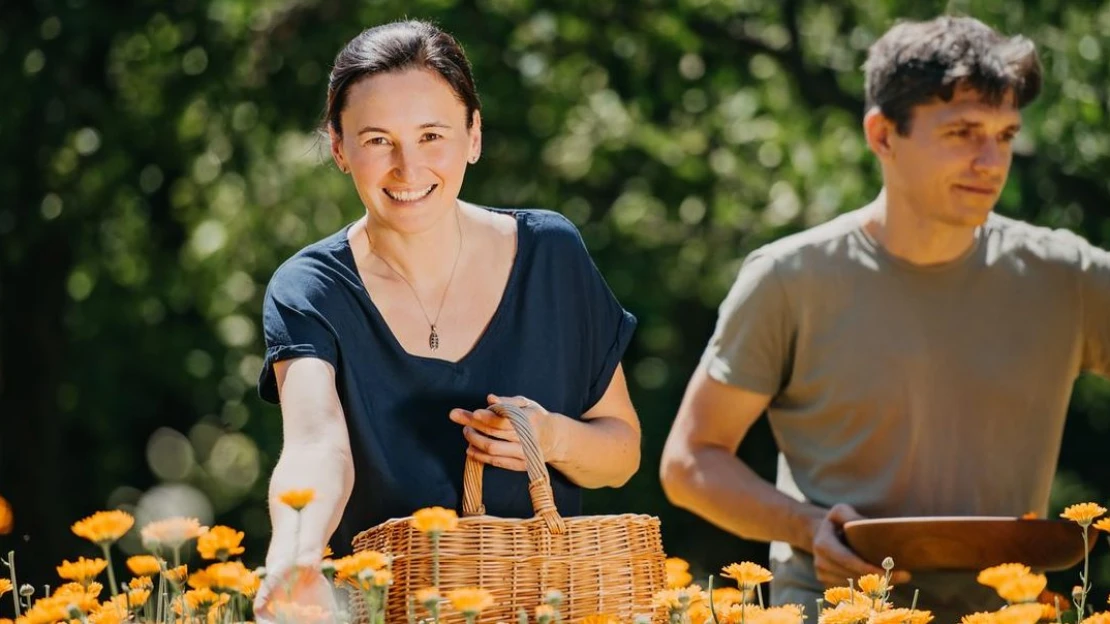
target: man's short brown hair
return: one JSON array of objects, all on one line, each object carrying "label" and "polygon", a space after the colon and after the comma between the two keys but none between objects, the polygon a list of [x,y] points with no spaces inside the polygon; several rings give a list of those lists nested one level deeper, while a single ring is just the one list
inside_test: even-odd
[{"label": "man's short brown hair", "polygon": [[899,22],[871,46],[864,67],[867,108],[876,107],[895,124],[899,134],[909,134],[914,107],[936,99],[950,100],[957,86],[963,84],[977,91],[986,102],[997,105],[1006,97],[1011,97],[1019,110],[1037,97],[1041,89],[1042,71],[1034,43],[1024,36],[1005,37],[980,21],[969,17],[942,16],[926,22]]}]

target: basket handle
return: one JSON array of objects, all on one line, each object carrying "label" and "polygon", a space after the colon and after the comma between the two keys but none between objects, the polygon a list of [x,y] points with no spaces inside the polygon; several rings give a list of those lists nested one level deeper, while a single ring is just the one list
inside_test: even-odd
[{"label": "basket handle", "polygon": [[[498,402],[488,408],[495,413],[508,419],[512,425],[523,447],[529,482],[529,491],[534,511],[543,519],[550,533],[559,534],[565,532],[565,524],[555,505],[547,466],[535,437],[531,422],[522,409],[516,406]],[[485,515],[485,508],[483,502],[483,479],[484,464],[468,456],[464,468],[463,491],[463,516]]]}]

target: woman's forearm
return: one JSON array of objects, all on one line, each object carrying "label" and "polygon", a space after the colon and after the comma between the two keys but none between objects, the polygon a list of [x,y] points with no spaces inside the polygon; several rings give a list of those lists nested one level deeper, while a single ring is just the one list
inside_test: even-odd
[{"label": "woman's forearm", "polygon": [[581,421],[559,414],[551,413],[552,442],[547,463],[578,485],[585,488],[618,487],[626,483],[637,470],[640,462],[639,432],[626,421],[613,417],[602,417]]},{"label": "woman's forearm", "polygon": [[[325,545],[338,526],[343,511],[351,494],[354,480],[353,467],[349,446],[325,439],[285,444],[269,485],[271,518],[273,531],[267,560],[293,558],[299,561],[313,559],[317,561]],[[299,513],[277,500],[284,491],[308,488],[315,491],[314,500]]]}]

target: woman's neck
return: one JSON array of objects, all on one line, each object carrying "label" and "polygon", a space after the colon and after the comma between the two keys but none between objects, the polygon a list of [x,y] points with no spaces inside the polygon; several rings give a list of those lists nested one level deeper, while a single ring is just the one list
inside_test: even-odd
[{"label": "woman's neck", "polygon": [[430,229],[414,234],[402,233],[377,224],[369,215],[363,222],[364,233],[371,259],[386,265],[382,267],[386,273],[397,272],[415,288],[419,290],[443,288],[450,279],[456,262],[462,252],[468,228],[461,204],[446,213]]}]

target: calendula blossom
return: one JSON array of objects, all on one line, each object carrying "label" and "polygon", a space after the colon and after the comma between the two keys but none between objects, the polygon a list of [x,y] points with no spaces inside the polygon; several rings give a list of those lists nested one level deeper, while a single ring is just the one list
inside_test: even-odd
[{"label": "calendula blossom", "polygon": [[580,624],[621,624],[620,620],[614,616],[606,614],[593,614],[585,617],[580,621]]},{"label": "calendula blossom", "polygon": [[822,610],[818,620],[818,624],[865,624],[870,617],[872,610],[866,605],[847,602],[843,602],[834,607]]},{"label": "calendula blossom", "polygon": [[760,584],[770,582],[773,578],[772,573],[765,568],[757,564],[750,562],[732,563],[722,569],[722,576],[734,579],[741,589],[752,589]]},{"label": "calendula blossom", "polygon": [[549,605],[540,605],[535,608],[535,617],[539,624],[545,624],[553,619],[555,615],[555,609]]},{"label": "calendula blossom", "polygon": [[226,526],[214,526],[197,539],[197,549],[202,558],[210,560],[216,559],[225,560],[229,557],[242,554],[246,551],[241,545],[245,533]]},{"label": "calendula blossom", "polygon": [[253,583],[253,574],[244,564],[238,561],[230,561],[211,564],[203,571],[209,587],[218,592],[234,592],[245,593],[245,589]]},{"label": "calendula blossom", "polygon": [[1107,509],[1093,502],[1087,502],[1069,506],[1061,513],[1061,517],[1077,523],[1084,527],[1090,525],[1092,521],[1106,513]]},{"label": "calendula blossom", "polygon": [[100,511],[73,524],[70,528],[74,534],[101,546],[114,544],[134,526],[134,516],[122,510],[111,510],[109,511]]},{"label": "calendula blossom", "polygon": [[186,565],[183,564],[174,568],[170,568],[166,570],[165,576],[167,580],[176,585],[182,585],[188,579],[188,571]]},{"label": "calendula blossom", "polygon": [[914,610],[905,608],[898,608],[885,611],[872,612],[867,624],[927,624],[932,621],[934,617],[931,612],[927,611]]},{"label": "calendula blossom", "polygon": [[873,600],[863,592],[846,586],[827,588],[823,596],[824,600],[832,606],[835,606],[841,603],[850,603],[854,602],[858,604],[871,605]]},{"label": "calendula blossom", "polygon": [[799,624],[803,619],[803,609],[798,605],[791,604],[767,608],[761,611],[753,618],[749,620],[746,617],[746,623],[755,624]]},{"label": "calendula blossom", "polygon": [[14,523],[14,516],[10,503],[0,495],[0,535],[5,535],[11,533]]},{"label": "calendula blossom", "polygon": [[146,589],[153,589],[153,582],[150,576],[138,576],[131,579],[128,584],[128,587],[133,590]]},{"label": "calendula blossom", "polygon": [[12,582],[6,578],[0,578],[0,597],[13,590]]},{"label": "calendula blossom", "polygon": [[63,579],[80,583],[85,587],[101,573],[104,571],[107,565],[107,561],[99,558],[89,559],[80,556],[77,561],[72,562],[68,561],[64,561],[57,568],[58,575]]},{"label": "calendula blossom", "polygon": [[413,515],[411,521],[412,527],[422,533],[438,534],[456,529],[458,524],[458,517],[456,511],[436,506],[418,510]]},{"label": "calendula blossom", "polygon": [[1005,607],[996,612],[994,622],[997,624],[1038,624],[1042,611],[1039,604],[1020,604]]},{"label": "calendula blossom", "polygon": [[66,595],[75,595],[79,594],[91,596],[95,598],[102,594],[103,587],[100,583],[94,582],[90,582],[87,586],[77,582],[70,582],[59,586],[53,591],[53,596]]},{"label": "calendula blossom", "polygon": [[297,511],[301,510],[314,500],[315,496],[315,489],[307,488],[309,489],[298,489],[288,490],[282,493],[278,497],[279,501]]},{"label": "calendula blossom", "polygon": [[207,531],[207,527],[202,526],[197,518],[174,517],[152,522],[141,529],[142,544],[149,550],[157,551],[163,548],[174,549],[181,547],[185,542],[199,537]]},{"label": "calendula blossom", "polygon": [[858,579],[857,584],[858,589],[872,598],[878,598],[884,595],[888,589],[885,577],[875,574],[870,574],[862,576]]},{"label": "calendula blossom", "polygon": [[1008,580],[995,588],[1000,597],[1012,604],[1035,602],[1047,585],[1047,577],[1042,574],[1028,574]]},{"label": "calendula blossom", "polygon": [[128,558],[126,564],[129,570],[136,576],[154,576],[160,572],[161,568],[159,559],[150,555],[137,555]]},{"label": "calendula blossom", "polygon": [[1090,615],[1082,621],[1082,624],[1110,624],[1110,612],[1104,612],[1097,612]]},{"label": "calendula blossom", "polygon": [[446,597],[455,610],[465,615],[476,615],[493,604],[494,601],[492,593],[482,588],[471,587],[452,590],[447,592]]},{"label": "calendula blossom", "polygon": [[1110,533],[1110,517],[1103,517],[1093,524],[1094,528],[1101,531]]},{"label": "calendula blossom", "polygon": [[439,602],[441,598],[438,588],[433,587],[429,587],[418,590],[414,593],[414,597],[415,601],[426,608]]},{"label": "calendula blossom", "polygon": [[666,586],[669,588],[678,588],[687,586],[693,581],[692,576],[689,572],[689,564],[685,560],[675,557],[665,559]]},{"label": "calendula blossom", "polygon": [[1011,580],[1031,574],[1031,569],[1026,565],[1015,563],[1006,563],[984,569],[977,575],[977,580],[980,584],[997,589],[1001,585]]}]

